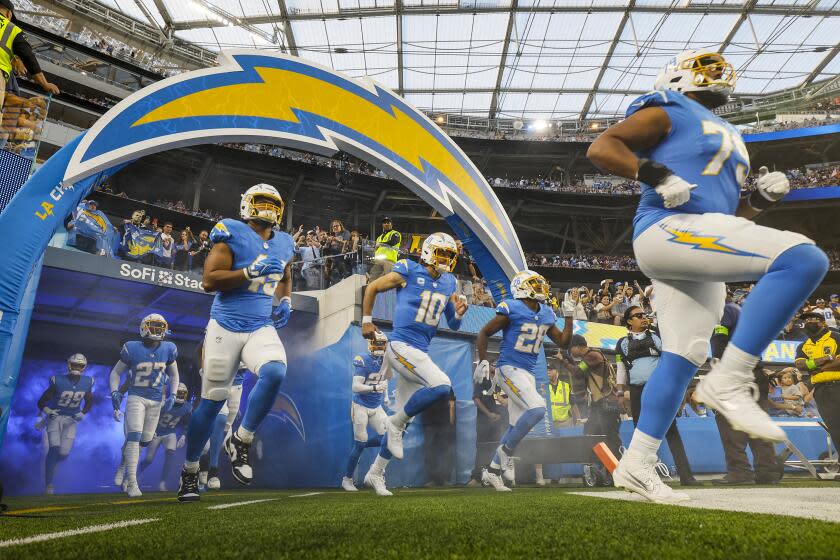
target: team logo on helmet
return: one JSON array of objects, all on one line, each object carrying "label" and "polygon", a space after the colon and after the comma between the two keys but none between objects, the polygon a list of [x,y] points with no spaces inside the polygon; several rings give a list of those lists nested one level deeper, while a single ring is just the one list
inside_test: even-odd
[{"label": "team logo on helmet", "polygon": [[262,183],[251,187],[242,195],[240,207],[240,216],[244,221],[255,220],[260,220],[273,224],[279,224],[282,218],[284,210],[284,203],[278,191],[273,186]]},{"label": "team logo on helmet", "polygon": [[74,373],[79,374],[85,370],[87,365],[87,360],[85,356],[81,353],[77,353],[70,356],[67,361],[67,367],[69,373]]},{"label": "team logo on helmet", "polygon": [[534,299],[538,301],[544,301],[548,298],[549,290],[549,284],[543,276],[534,271],[526,270],[517,273],[511,281],[511,293],[515,299]]},{"label": "team logo on helmet", "polygon": [[445,233],[433,233],[424,240],[421,251],[420,261],[425,264],[433,267],[442,273],[453,271],[457,262],[458,250],[457,245],[452,237]]},{"label": "team logo on helmet", "polygon": [[660,71],[656,79],[654,89],[661,91],[666,90],[678,91],[683,93],[705,91],[710,91],[728,96],[734,89],[737,79],[734,69],[721,54],[711,50],[688,50],[677,55]]},{"label": "team logo on helmet", "polygon": [[140,325],[140,333],[143,339],[147,339],[160,341],[164,339],[168,332],[168,323],[162,315],[153,313],[143,318]]}]

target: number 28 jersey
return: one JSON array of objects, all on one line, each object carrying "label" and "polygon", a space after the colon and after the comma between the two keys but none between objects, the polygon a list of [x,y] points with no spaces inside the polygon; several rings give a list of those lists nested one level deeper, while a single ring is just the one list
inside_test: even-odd
[{"label": "number 28 jersey", "polygon": [[398,289],[394,314],[391,340],[403,342],[424,352],[428,351],[429,345],[437,330],[440,318],[446,306],[450,304],[450,298],[456,290],[457,285],[455,277],[449,273],[443,273],[439,278],[433,278],[424,265],[410,260],[398,260],[391,271],[401,275],[405,281],[405,285]]},{"label": "number 28 jersey", "polygon": [[[231,290],[217,292],[211,308],[210,316],[226,329],[235,332],[253,332],[271,323],[272,301],[277,284],[283,277],[282,272],[254,278]],[[222,219],[211,231],[210,238],[214,243],[225,242],[233,254],[232,270],[239,270],[245,268],[261,257],[275,256],[284,268],[294,257],[294,242],[288,233],[277,231],[266,241],[246,223],[232,219]]]},{"label": "number 28 jersey", "polygon": [[719,117],[699,103],[678,92],[670,91],[655,91],[639,97],[627,109],[626,116],[648,107],[659,107],[667,113],[671,123],[671,130],[653,149],[639,152],[639,156],[658,162],[668,167],[677,175],[689,183],[698,185],[691,192],[689,201],[675,209],[665,209],[662,197],[649,185],[642,184],[642,193],[634,223],[634,238],[640,235],[643,231],[669,214],[680,213],[700,214],[707,213],[718,213],[734,215],[739,203],[741,187],[750,171],[749,155],[739,132],[734,126]]},{"label": "number 28 jersey", "polygon": [[167,379],[166,370],[168,365],[174,362],[177,358],[177,349],[174,343],[167,341],[162,341],[156,348],[147,346],[141,341],[130,341],[124,344],[120,353],[120,360],[129,367],[129,380],[128,395],[135,395],[155,401],[161,401],[163,396],[163,389]]},{"label": "number 28 jersey", "polygon": [[540,303],[539,311],[532,311],[522,300],[512,299],[505,299],[496,308],[496,313],[509,318],[509,325],[503,329],[499,357],[497,361],[497,366],[507,365],[516,367],[527,371],[533,374],[536,367],[537,358],[542,348],[544,338],[547,332],[556,322],[557,318],[550,306]]}]

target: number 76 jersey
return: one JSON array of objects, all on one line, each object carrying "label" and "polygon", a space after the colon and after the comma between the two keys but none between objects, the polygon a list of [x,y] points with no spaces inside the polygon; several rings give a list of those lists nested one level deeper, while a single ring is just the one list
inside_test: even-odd
[{"label": "number 76 jersey", "polygon": [[129,380],[128,395],[135,395],[155,401],[161,401],[163,396],[163,390],[167,380],[166,370],[168,365],[174,362],[177,358],[177,349],[174,343],[167,341],[162,341],[156,348],[147,346],[141,341],[129,341],[124,344],[120,353],[120,360],[129,367]]},{"label": "number 76 jersey", "polygon": [[509,317],[509,324],[503,330],[499,357],[497,361],[497,367],[504,365],[513,366],[534,373],[538,356],[542,348],[544,338],[547,332],[556,322],[557,318],[550,306],[540,303],[539,311],[532,311],[522,300],[512,299],[507,299],[498,304],[495,313]]}]

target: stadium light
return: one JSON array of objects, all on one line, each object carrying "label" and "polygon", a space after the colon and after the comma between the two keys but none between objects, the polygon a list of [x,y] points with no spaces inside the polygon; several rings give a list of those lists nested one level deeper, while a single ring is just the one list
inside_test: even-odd
[{"label": "stadium light", "polygon": [[531,126],[532,129],[536,131],[541,131],[547,128],[548,124],[546,121],[542,120],[538,120],[534,122],[533,122]]}]

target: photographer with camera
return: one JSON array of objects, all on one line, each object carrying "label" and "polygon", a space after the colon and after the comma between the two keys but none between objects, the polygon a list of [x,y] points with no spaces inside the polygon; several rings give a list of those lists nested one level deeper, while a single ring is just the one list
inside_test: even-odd
[{"label": "photographer with camera", "polygon": [[[634,426],[638,423],[644,387],[659,361],[662,350],[662,342],[658,334],[650,330],[650,321],[640,306],[631,306],[624,312],[623,321],[629,332],[617,342],[615,349],[618,391],[624,394],[629,391],[630,408]],[[696,486],[701,484],[693,476],[681,437],[674,419],[666,434],[666,437],[682,486]]]}]

